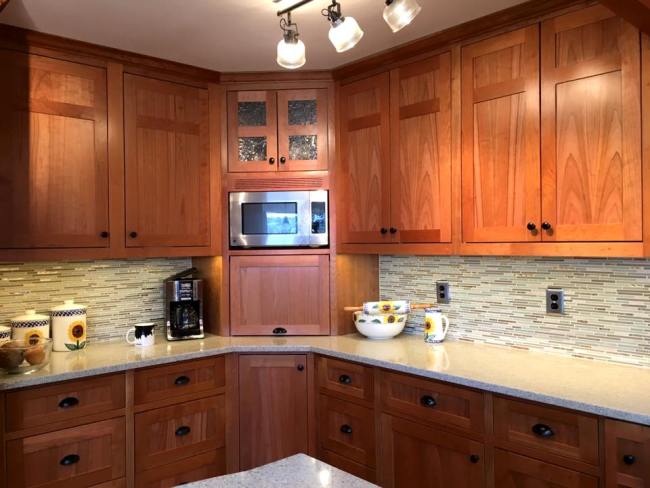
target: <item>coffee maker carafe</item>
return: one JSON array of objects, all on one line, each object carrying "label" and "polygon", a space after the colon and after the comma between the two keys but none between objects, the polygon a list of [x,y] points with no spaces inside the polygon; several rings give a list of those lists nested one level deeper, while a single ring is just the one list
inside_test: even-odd
[{"label": "coffee maker carafe", "polygon": [[202,280],[195,278],[196,268],[192,268],[172,276],[165,281],[165,312],[167,340],[176,340],[204,338],[203,321]]}]

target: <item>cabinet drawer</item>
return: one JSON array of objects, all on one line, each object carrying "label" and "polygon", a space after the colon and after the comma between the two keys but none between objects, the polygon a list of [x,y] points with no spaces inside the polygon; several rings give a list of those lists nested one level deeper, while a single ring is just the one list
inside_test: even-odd
[{"label": "cabinet drawer", "polygon": [[169,464],[178,460],[192,456],[198,453],[223,447],[225,443],[225,406],[224,395],[217,396],[144,412],[135,416],[135,430],[136,472],[156,466]]},{"label": "cabinet drawer", "polygon": [[598,421],[596,417],[578,413],[559,408],[513,400],[496,396],[494,400],[494,421],[495,437],[500,440],[508,442],[513,448],[517,446],[536,449],[541,455],[552,454],[597,465],[599,456],[598,435]]},{"label": "cabinet drawer", "polygon": [[319,427],[320,443],[323,448],[334,452],[351,460],[371,467],[375,467],[375,435],[374,414],[373,410],[362,406],[332,398],[325,395],[320,395],[319,412]]},{"label": "cabinet drawer", "polygon": [[381,399],[383,408],[408,415],[419,421],[425,420],[476,432],[484,432],[483,408],[484,402],[482,393],[460,387],[456,387],[430,380],[382,371],[381,376]]},{"label": "cabinet drawer", "polygon": [[78,486],[93,486],[125,476],[125,420],[120,418],[90,424],[10,441],[7,444],[8,485],[12,488]]},{"label": "cabinet drawer", "polygon": [[318,458],[328,464],[353,475],[366,480],[374,484],[376,477],[376,471],[369,467],[355,462],[345,457],[325,449],[321,449]]},{"label": "cabinet drawer", "polygon": [[136,488],[166,488],[204,479],[215,477],[226,473],[225,452],[225,447],[217,450],[204,453],[193,457],[145,471],[136,473]]},{"label": "cabinet drawer", "polygon": [[6,429],[10,432],[51,424],[63,421],[77,421],[83,424],[83,417],[119,409],[125,407],[125,378],[123,374],[71,381],[48,386],[27,389],[6,393]]},{"label": "cabinet drawer", "polygon": [[320,388],[329,392],[348,397],[364,400],[369,402],[373,402],[373,369],[370,367],[326,357],[318,357],[318,380]]},{"label": "cabinet drawer", "polygon": [[606,486],[629,487],[650,487],[650,427],[625,422],[606,419],[604,429]]},{"label": "cabinet drawer", "polygon": [[225,359],[222,355],[215,358],[190,361],[164,366],[142,369],[135,372],[134,384],[135,390],[135,401],[137,405],[150,402],[164,400],[194,393],[206,392],[225,386]]}]

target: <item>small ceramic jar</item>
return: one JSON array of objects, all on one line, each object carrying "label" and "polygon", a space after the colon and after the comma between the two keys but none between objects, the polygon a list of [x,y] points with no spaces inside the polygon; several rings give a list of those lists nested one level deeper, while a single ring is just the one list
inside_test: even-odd
[{"label": "small ceramic jar", "polygon": [[22,341],[27,345],[37,343],[41,338],[50,338],[50,318],[46,315],[37,314],[35,310],[27,310],[24,315],[17,316],[11,319],[11,335],[13,340]]},{"label": "small ceramic jar", "polygon": [[52,323],[53,350],[62,352],[79,350],[84,348],[87,343],[86,307],[83,305],[75,304],[73,300],[66,300],[63,304],[52,308],[50,312]]},{"label": "small ceramic jar", "polygon": [[0,344],[2,344],[7,341],[11,340],[11,331],[12,331],[11,327],[5,326],[0,326]]}]

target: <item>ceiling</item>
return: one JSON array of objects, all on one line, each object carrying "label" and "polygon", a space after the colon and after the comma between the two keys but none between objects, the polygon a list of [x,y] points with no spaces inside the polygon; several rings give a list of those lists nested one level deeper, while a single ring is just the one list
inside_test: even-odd
[{"label": "ceiling", "polygon": [[[224,72],[281,70],[275,62],[275,48],[282,35],[275,11],[298,1],[282,0],[278,3],[266,0],[12,0],[0,14],[0,22],[39,31]],[[327,38],[328,24],[319,12],[329,4],[329,0],[315,0],[294,12],[293,16],[307,49],[307,64],[301,69],[330,69],[487,14],[518,4],[520,0],[418,0],[423,9],[413,23],[396,34],[392,33],[382,18],[383,0],[341,0],[343,15],[354,16],[366,33],[356,48],[341,54],[337,54]]]}]

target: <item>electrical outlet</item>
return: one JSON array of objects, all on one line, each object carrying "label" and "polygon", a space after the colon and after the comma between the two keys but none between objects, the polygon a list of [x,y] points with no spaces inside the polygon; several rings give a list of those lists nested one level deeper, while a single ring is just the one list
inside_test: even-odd
[{"label": "electrical outlet", "polygon": [[548,288],[546,291],[546,312],[556,314],[564,314],[564,293],[562,289],[556,288]]},{"label": "electrical outlet", "polygon": [[444,281],[436,281],[437,299],[437,304],[446,304],[450,303],[451,299],[450,290],[450,286],[448,282]]}]

